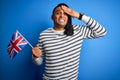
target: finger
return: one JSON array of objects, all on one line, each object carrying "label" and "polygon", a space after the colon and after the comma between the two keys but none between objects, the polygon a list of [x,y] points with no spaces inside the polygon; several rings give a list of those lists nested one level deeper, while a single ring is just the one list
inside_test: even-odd
[{"label": "finger", "polygon": [[72,10],[69,8],[65,6],[61,6],[61,8],[65,11],[71,12]]},{"label": "finger", "polygon": [[69,8],[63,5],[60,7],[64,10],[69,9]]},{"label": "finger", "polygon": [[32,49],[32,54],[37,57],[41,56],[42,54],[41,50],[37,47],[36,47]]},{"label": "finger", "polygon": [[69,8],[65,6],[61,6],[62,10],[66,13],[72,16],[73,11]]},{"label": "finger", "polygon": [[61,6],[62,10],[66,13],[72,17],[78,18],[79,17],[79,13],[65,6]]},{"label": "finger", "polygon": [[39,47],[39,44],[36,44],[36,47]]}]

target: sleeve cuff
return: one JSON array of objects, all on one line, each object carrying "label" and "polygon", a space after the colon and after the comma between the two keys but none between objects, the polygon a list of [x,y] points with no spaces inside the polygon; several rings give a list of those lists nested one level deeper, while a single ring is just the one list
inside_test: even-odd
[{"label": "sleeve cuff", "polygon": [[83,15],[81,19],[83,22],[87,23],[89,20],[91,18],[85,15]]},{"label": "sleeve cuff", "polygon": [[79,18],[77,19],[81,20],[83,15],[85,15],[83,13],[79,13]]},{"label": "sleeve cuff", "polygon": [[43,61],[43,58],[41,57],[35,58],[32,54],[32,59],[35,64],[37,65],[41,65]]}]

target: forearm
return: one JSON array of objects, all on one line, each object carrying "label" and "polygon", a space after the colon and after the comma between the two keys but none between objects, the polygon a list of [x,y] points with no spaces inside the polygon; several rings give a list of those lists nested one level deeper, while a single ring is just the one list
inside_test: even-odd
[{"label": "forearm", "polygon": [[36,47],[32,48],[32,58],[33,62],[37,65],[41,65],[43,61],[42,56],[42,50],[40,49],[38,44],[37,43]]},{"label": "forearm", "polygon": [[85,24],[86,22],[87,27],[91,30],[91,34],[89,34],[93,36],[91,37],[100,37],[105,35],[106,33],[106,29],[102,26],[95,20],[85,15],[83,15],[81,19]]}]

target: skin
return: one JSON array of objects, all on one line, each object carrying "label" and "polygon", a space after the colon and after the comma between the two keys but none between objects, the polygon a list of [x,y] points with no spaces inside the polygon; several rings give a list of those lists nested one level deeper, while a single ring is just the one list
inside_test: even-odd
[{"label": "skin", "polygon": [[52,19],[54,23],[54,29],[60,31],[60,30],[64,30],[65,25],[67,24],[68,20],[67,14],[65,13],[64,12],[61,7],[57,7],[55,11],[52,16]]},{"label": "skin", "polygon": [[[56,8],[55,11],[51,17],[54,23],[54,29],[58,31],[64,30],[64,28],[66,25],[68,21],[68,19],[67,15],[68,13],[71,17],[78,18],[79,18],[80,14],[79,16],[79,13],[65,6],[60,6]],[[38,44],[36,47],[32,48],[32,53],[34,57],[38,57],[42,56],[42,53],[38,46]]]}]

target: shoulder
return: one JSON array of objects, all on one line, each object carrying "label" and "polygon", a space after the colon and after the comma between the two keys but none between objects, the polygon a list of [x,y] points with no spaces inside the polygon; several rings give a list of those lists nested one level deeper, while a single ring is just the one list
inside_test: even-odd
[{"label": "shoulder", "polygon": [[45,30],[40,33],[40,36],[51,33],[52,32],[52,28],[49,28]]}]

